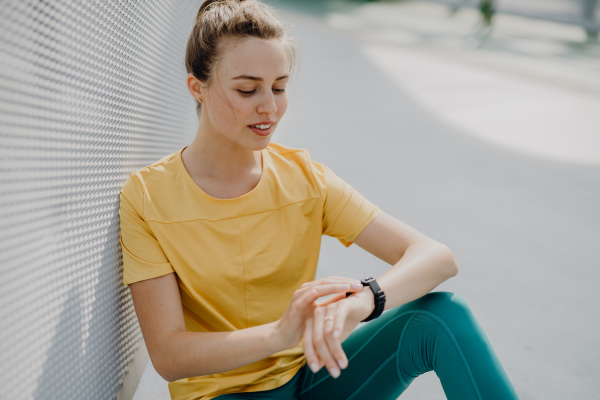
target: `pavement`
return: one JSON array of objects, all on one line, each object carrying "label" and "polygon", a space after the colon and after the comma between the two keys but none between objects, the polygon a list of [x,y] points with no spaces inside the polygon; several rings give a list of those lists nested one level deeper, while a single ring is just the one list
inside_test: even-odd
[{"label": "pavement", "polygon": [[[521,399],[596,399],[600,388],[600,365],[597,332],[600,327],[599,295],[600,265],[600,44],[587,40],[582,30],[571,26],[500,15],[492,35],[481,44],[473,33],[478,17],[471,9],[452,14],[440,4],[401,2],[342,3],[304,1],[299,4],[286,1],[272,2],[285,20],[297,25],[292,33],[302,44],[302,65],[290,92],[290,106],[272,141],[309,150],[313,159],[324,163],[383,210],[453,249],[461,272],[434,290],[454,291],[466,299],[485,330]],[[324,237],[317,277],[336,275],[355,277],[378,276],[390,267],[356,246],[346,248],[333,238]],[[400,399],[436,400],[445,398],[436,375],[432,371],[416,379]],[[168,400],[166,384],[148,364],[134,400]]]},{"label": "pavement", "polygon": [[[590,24],[591,28],[599,26],[600,16],[600,6],[596,5],[594,16],[589,15],[593,13],[588,12],[588,17],[584,19],[584,3],[588,3],[588,8],[594,0],[529,0],[525,1],[521,0],[494,0],[494,8],[499,12],[505,14],[518,15],[547,21],[566,22],[579,25]],[[416,1],[436,2],[452,6],[478,8],[480,3],[480,0],[418,0]]]}]

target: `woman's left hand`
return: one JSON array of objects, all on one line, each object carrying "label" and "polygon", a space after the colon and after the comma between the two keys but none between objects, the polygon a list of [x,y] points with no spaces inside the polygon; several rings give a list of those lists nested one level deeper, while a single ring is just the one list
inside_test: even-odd
[{"label": "woman's left hand", "polygon": [[345,369],[348,365],[348,360],[341,344],[352,332],[359,323],[370,315],[374,308],[374,300],[372,291],[368,286],[361,291],[346,298],[344,293],[335,295],[320,303],[315,302],[312,314],[307,317],[302,343],[307,362],[312,371],[316,372],[325,366],[332,377],[337,378],[341,373],[340,369]]}]

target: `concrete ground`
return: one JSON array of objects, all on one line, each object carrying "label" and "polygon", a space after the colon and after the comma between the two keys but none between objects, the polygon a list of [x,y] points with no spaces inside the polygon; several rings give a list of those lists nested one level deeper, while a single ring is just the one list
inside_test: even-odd
[{"label": "concrete ground", "polygon": [[[522,399],[596,399],[600,388],[600,348],[597,337],[600,321],[598,284],[600,280],[600,45],[588,42],[578,28],[500,15],[495,33],[481,45],[470,35],[477,16],[467,9],[451,16],[443,6],[421,3],[369,3],[350,7],[332,1],[321,7],[306,1],[300,6],[283,2],[274,3],[285,19],[297,25],[292,34],[302,43],[302,64],[299,78],[291,89],[290,107],[273,140],[289,146],[307,148],[315,160],[328,164],[334,171],[383,210],[452,248],[459,265],[459,274],[435,289],[457,292],[469,301]],[[318,276],[339,275],[359,278],[383,273],[388,266],[356,246],[345,248],[336,240],[324,236]],[[413,382],[401,399],[428,400],[445,398],[435,373],[427,373]],[[168,400],[166,382],[148,365],[134,400]]]}]

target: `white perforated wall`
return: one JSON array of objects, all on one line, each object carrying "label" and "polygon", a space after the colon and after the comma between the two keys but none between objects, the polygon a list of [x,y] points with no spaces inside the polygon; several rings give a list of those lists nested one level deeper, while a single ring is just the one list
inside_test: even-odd
[{"label": "white perforated wall", "polygon": [[201,0],[1,0],[0,9],[0,399],[87,400],[114,399],[141,335],[127,286],[123,285],[118,223],[118,192],[129,172],[146,165],[190,142],[198,126],[194,102],[185,86],[184,47]]}]

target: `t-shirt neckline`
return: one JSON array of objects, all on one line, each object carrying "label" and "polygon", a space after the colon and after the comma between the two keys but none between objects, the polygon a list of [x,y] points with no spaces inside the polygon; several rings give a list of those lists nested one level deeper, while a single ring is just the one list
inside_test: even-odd
[{"label": "t-shirt neckline", "polygon": [[267,150],[262,148],[261,153],[262,172],[258,183],[252,190],[240,196],[232,198],[224,199],[217,198],[208,194],[193,180],[183,162],[182,157],[182,152],[189,146],[185,146],[178,151],[177,156],[177,162],[182,171],[185,180],[199,193],[203,196],[215,202],[228,202],[245,199],[251,196],[259,190],[264,184],[269,163],[267,161]]}]

